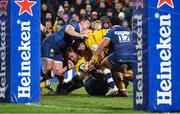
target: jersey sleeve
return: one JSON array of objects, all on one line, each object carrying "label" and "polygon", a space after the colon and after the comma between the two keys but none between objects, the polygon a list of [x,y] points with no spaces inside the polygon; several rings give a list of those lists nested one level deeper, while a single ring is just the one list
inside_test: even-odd
[{"label": "jersey sleeve", "polygon": [[104,39],[109,39],[110,41],[113,36],[113,34],[114,30],[112,29],[110,29],[106,34],[104,37]]},{"label": "jersey sleeve", "polygon": [[70,22],[67,26],[69,25],[73,27],[76,32],[80,32],[80,28],[79,23],[72,21],[74,22]]}]

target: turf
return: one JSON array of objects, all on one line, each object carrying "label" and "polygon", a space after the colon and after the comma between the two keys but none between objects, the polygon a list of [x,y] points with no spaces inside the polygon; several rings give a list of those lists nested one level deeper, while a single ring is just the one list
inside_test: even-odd
[{"label": "turf", "polygon": [[126,97],[94,97],[90,96],[85,92],[84,88],[81,88],[73,92],[69,95],[65,96],[43,96],[42,95],[40,104],[26,104],[28,105],[18,104],[0,103],[0,113],[146,113],[142,111],[134,111],[133,106],[133,100],[132,95],[133,97],[132,89],[132,85],[130,85],[128,90],[129,94],[129,97],[125,98]]}]

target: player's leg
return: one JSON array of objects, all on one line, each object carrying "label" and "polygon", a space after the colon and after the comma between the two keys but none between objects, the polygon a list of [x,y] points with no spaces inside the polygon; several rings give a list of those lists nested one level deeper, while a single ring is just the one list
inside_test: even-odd
[{"label": "player's leg", "polygon": [[[49,90],[49,93],[47,94],[54,94],[55,90],[51,84],[50,80],[46,79],[48,80],[41,81],[40,85],[41,89],[45,88]],[[42,95],[43,95],[43,94],[42,93]]]},{"label": "player's leg", "polygon": [[128,96],[128,92],[126,90],[126,85],[125,85],[123,76],[121,72],[113,71],[113,76],[117,79],[117,83],[120,95],[124,97],[127,97]]},{"label": "player's leg", "polygon": [[63,62],[61,61],[55,61],[53,67],[53,73],[58,76],[62,76],[64,72],[62,72],[63,66]]},{"label": "player's leg", "polygon": [[133,80],[133,74],[134,76],[133,70],[133,66],[132,68],[133,63],[131,62],[126,63],[127,65],[127,70],[126,68],[125,72],[122,73],[124,78],[127,80],[132,82]]},{"label": "player's leg", "polygon": [[48,37],[50,38],[46,38],[42,43],[41,52],[43,63],[41,70],[41,85],[40,83],[41,88],[46,88],[50,90],[51,91],[53,91],[53,89],[49,81],[47,80],[54,77],[54,75],[52,71],[53,71],[54,61],[56,60],[55,56],[56,58],[56,54],[55,50],[56,51],[52,43],[52,37]]},{"label": "player's leg", "polygon": [[132,72],[130,72],[128,63],[130,62],[128,61],[132,61],[132,57],[131,59],[130,55],[125,54],[121,54],[117,52],[115,54],[114,52],[114,57],[111,57],[114,59],[109,58],[109,59],[113,66],[114,71],[115,69],[116,75],[117,76],[118,76],[119,83],[118,86],[120,91],[120,95],[123,96],[127,97],[128,95],[127,91],[126,90],[126,86],[124,82],[125,75],[126,77],[127,75],[129,79],[130,75],[132,78]]},{"label": "player's leg", "polygon": [[114,78],[113,80],[111,69],[112,69],[112,65],[109,61],[108,58],[112,55],[109,56],[104,59],[103,60],[100,65],[101,65],[101,69],[102,69],[104,74],[105,74],[106,79],[109,86],[110,87],[107,93],[106,92],[106,96],[114,95],[118,93],[118,89],[116,85],[115,86]]},{"label": "player's leg", "polygon": [[55,94],[60,95],[64,94],[68,94],[77,89],[83,86],[82,80],[77,76],[73,77],[73,78],[70,82],[66,83],[61,83],[63,84],[60,83],[58,84],[56,90]]},{"label": "player's leg", "polygon": [[84,85],[85,89],[89,95],[96,96],[105,96],[106,92],[107,94],[108,89],[108,85],[105,80],[94,78],[96,77],[90,76],[84,81]]},{"label": "player's leg", "polygon": [[41,67],[41,81],[40,85],[41,89],[44,88],[48,88],[46,89],[50,90],[51,93],[55,92],[54,91],[53,87],[51,85],[50,81],[48,79],[52,78],[51,74],[51,70],[53,66],[53,60],[52,59],[44,58],[43,57],[43,61],[44,65],[42,69]]},{"label": "player's leg", "polygon": [[51,76],[51,71],[53,67],[54,63],[54,60],[47,58],[43,58],[43,61],[44,65],[42,69],[41,67],[41,75],[44,81],[45,80],[46,80],[50,78]]},{"label": "player's leg", "polygon": [[96,94],[94,91],[95,87],[94,89],[93,84],[94,86],[92,78],[90,75],[88,78],[85,79],[87,80],[83,80],[84,84],[83,82],[84,86],[84,87],[86,91],[89,95],[95,96]]},{"label": "player's leg", "polygon": [[55,76],[52,76],[52,71],[51,73],[54,62],[54,60],[47,58],[43,58],[43,61],[44,65],[42,69],[41,67],[41,80],[40,87],[43,88],[48,88],[46,89],[50,90],[51,94],[52,93],[54,92],[54,88],[52,87],[50,82],[49,79],[50,79]]},{"label": "player's leg", "polygon": [[[48,74],[48,75],[43,81],[42,83],[45,82],[49,79],[55,77],[55,76],[60,78],[63,79],[60,77],[63,77],[63,75],[67,70],[67,68],[64,68],[63,65],[63,58],[61,54],[59,53],[60,54],[56,54],[58,53],[54,54],[52,59],[54,60],[48,59],[44,59],[44,71],[46,72],[43,72]],[[53,89],[48,87],[52,87],[48,85],[45,87],[51,90]],[[44,84],[40,84],[42,85]]]},{"label": "player's leg", "polygon": [[44,81],[48,79],[48,77],[51,73],[52,68],[54,63],[54,59],[53,59],[55,54],[54,51],[52,44],[50,43],[51,37],[50,37],[46,39],[45,39],[42,44],[41,51],[41,53],[43,61],[43,67],[41,69],[41,81]]}]

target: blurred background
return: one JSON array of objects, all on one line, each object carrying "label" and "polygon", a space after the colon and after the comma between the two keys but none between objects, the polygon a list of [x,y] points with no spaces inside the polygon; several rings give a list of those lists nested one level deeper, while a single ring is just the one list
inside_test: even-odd
[{"label": "blurred background", "polygon": [[47,28],[46,32],[42,33],[41,41],[42,40],[46,37],[57,31],[61,29],[62,26],[72,20],[79,21],[79,16],[88,16],[88,18],[92,21],[100,20],[102,23],[102,27],[105,28],[109,28],[113,26],[114,25],[121,25],[123,26],[131,29],[132,5],[131,0],[41,0],[41,24],[45,26]]}]

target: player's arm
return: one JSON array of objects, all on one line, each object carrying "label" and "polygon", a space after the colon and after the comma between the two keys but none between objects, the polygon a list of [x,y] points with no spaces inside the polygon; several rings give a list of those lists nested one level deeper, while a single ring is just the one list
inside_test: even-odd
[{"label": "player's arm", "polygon": [[98,60],[96,59],[99,55],[100,57],[100,54],[104,51],[102,50],[110,44],[110,38],[106,38],[106,36],[101,43],[98,47],[98,48],[94,54],[90,61],[90,64],[92,64],[96,62],[95,60]]},{"label": "player's arm", "polygon": [[66,64],[61,70],[58,71],[60,72],[56,73],[60,76],[64,76],[62,75],[69,70],[70,70],[75,67],[74,66],[74,65],[72,61],[68,60],[67,66]]},{"label": "player's arm", "polygon": [[76,32],[74,27],[71,25],[67,25],[65,31],[66,33],[70,35],[75,37],[84,38],[86,35],[82,33]]}]

